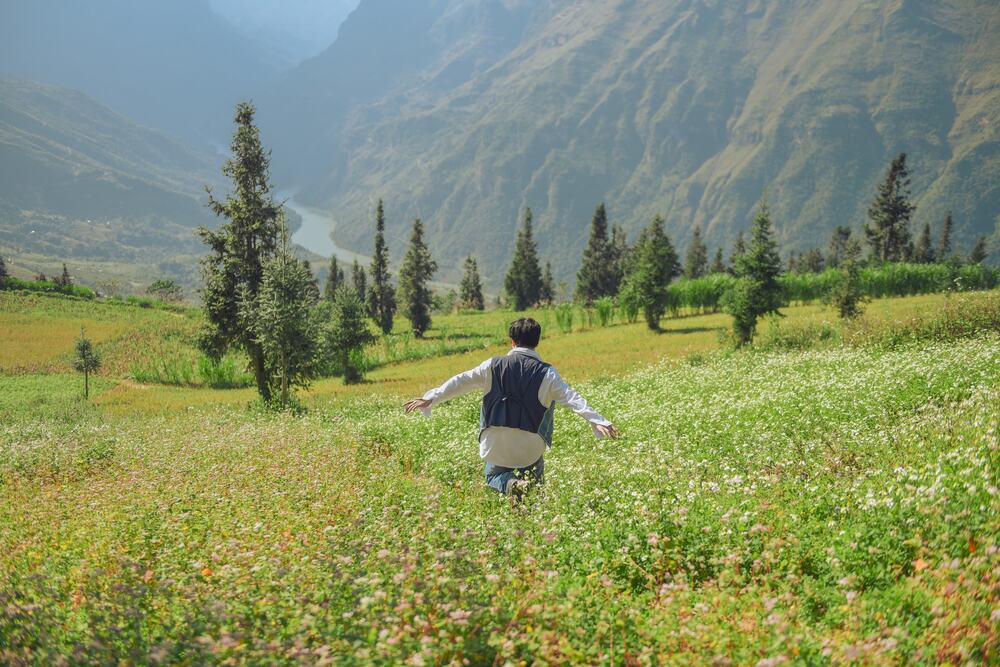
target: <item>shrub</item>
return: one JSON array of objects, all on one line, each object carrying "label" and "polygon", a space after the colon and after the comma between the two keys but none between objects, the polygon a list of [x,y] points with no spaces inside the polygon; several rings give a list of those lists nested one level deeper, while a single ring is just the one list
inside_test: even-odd
[{"label": "shrub", "polygon": [[564,303],[556,306],[554,310],[558,328],[563,333],[569,333],[572,331],[574,319],[574,306],[568,303]]},{"label": "shrub", "polygon": [[594,306],[600,326],[605,327],[612,323],[614,317],[615,307],[614,300],[609,297],[601,297],[594,302]]}]

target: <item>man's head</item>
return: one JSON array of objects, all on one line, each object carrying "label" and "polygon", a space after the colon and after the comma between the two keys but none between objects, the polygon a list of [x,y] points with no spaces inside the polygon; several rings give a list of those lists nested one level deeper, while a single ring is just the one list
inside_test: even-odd
[{"label": "man's head", "polygon": [[509,330],[509,335],[512,342],[516,347],[534,348],[538,345],[541,334],[541,326],[538,322],[531,318],[520,318],[511,323]]}]

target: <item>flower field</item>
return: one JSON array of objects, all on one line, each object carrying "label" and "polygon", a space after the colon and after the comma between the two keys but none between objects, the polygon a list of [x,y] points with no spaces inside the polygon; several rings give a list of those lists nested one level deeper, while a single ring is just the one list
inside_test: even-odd
[{"label": "flower field", "polygon": [[[618,374],[594,374],[578,388],[625,434],[618,442],[596,442],[584,423],[561,411],[547,459],[546,482],[518,509],[486,489],[476,446],[478,403],[470,396],[443,407],[429,420],[402,414],[396,397],[319,393],[302,416],[212,405],[135,414],[77,406],[56,375],[0,377],[0,662],[7,664],[724,664],[990,664],[1000,658],[1000,333],[985,331],[959,341],[907,340],[897,344],[780,352],[704,352]],[[27,391],[47,397],[41,404],[23,397]],[[119,390],[103,379],[104,398]]]}]

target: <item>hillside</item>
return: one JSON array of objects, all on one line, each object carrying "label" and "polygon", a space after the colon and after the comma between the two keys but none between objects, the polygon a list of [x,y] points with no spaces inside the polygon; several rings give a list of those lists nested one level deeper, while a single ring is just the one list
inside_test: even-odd
[{"label": "hillside", "polygon": [[791,5],[770,0],[730,3],[707,0],[583,0],[575,3],[486,0],[363,0],[327,51],[287,74],[261,118],[274,126],[276,173],[305,186],[298,198],[335,210],[341,244],[364,249],[370,242],[370,211],[374,197],[384,197],[396,238],[414,216],[422,216],[447,275],[465,252],[480,254],[488,283],[496,287],[510,253],[519,209],[528,204],[535,209],[542,254],[553,259],[561,279],[573,276],[593,206],[605,199],[612,217],[633,234],[656,213],[664,214],[676,243],[685,244],[694,225],[701,225],[709,245],[730,244],[766,188],[785,251],[824,243],[835,224],[860,225],[878,179],[891,157],[903,150],[911,155],[917,226],[953,210],[962,246],[997,229],[1000,202],[1000,50],[1000,5],[976,1],[867,3],[826,0]]},{"label": "hillside", "polygon": [[[200,252],[200,243],[193,231],[198,224],[210,224],[214,219],[205,207],[204,185],[220,183],[219,158],[186,146],[159,133],[140,126],[78,92],[14,79],[0,80],[0,247],[57,258],[63,261],[94,260],[141,263],[152,260],[169,263],[171,256]],[[179,273],[193,273],[194,261],[190,261]]]}]

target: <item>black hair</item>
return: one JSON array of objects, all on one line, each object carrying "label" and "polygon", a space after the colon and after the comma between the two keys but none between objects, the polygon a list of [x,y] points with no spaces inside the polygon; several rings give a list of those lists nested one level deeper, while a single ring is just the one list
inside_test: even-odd
[{"label": "black hair", "polygon": [[509,338],[519,347],[534,348],[538,345],[541,335],[541,326],[538,322],[531,318],[520,318],[511,323],[509,330]]}]

